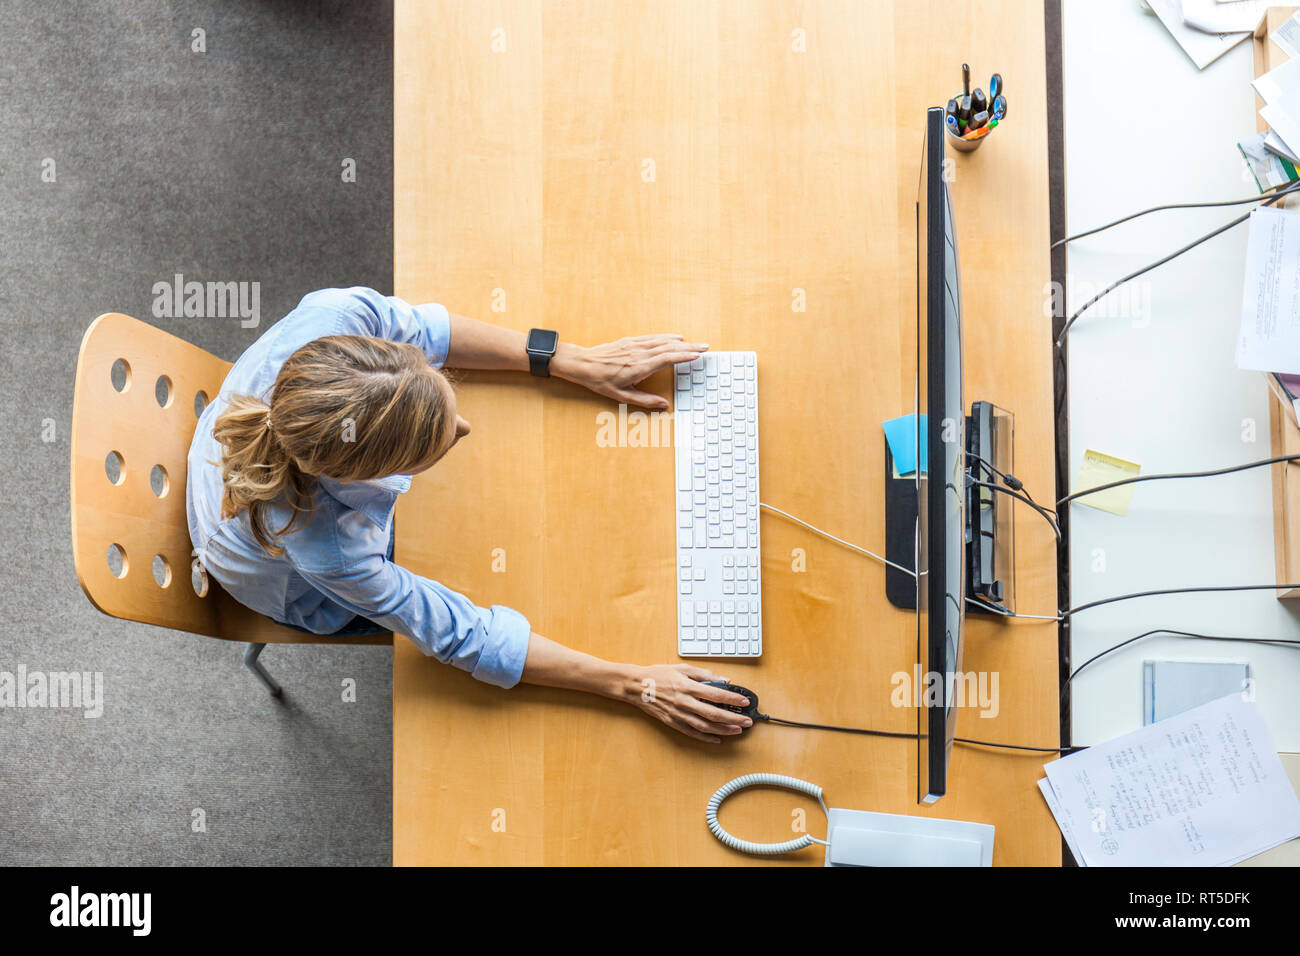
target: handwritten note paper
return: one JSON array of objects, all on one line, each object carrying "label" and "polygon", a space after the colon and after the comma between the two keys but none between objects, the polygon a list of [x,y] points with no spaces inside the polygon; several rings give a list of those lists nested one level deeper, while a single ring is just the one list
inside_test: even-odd
[{"label": "handwritten note paper", "polygon": [[1220,866],[1238,862],[1300,835],[1300,803],[1270,739],[1256,705],[1238,692],[1109,742],[1097,745],[1046,765],[1047,778],[1039,786],[1079,863],[1090,866]]},{"label": "handwritten note paper", "polygon": [[[1140,475],[1141,468],[1137,463],[1091,450],[1086,450],[1075,483],[1075,491],[1078,492]],[[1079,498],[1078,503],[1120,516],[1127,515],[1136,483],[1122,486]]]},{"label": "handwritten note paper", "polygon": [[1260,207],[1250,217],[1245,278],[1236,359],[1237,367],[1262,371],[1295,374],[1300,373],[1300,213]]}]

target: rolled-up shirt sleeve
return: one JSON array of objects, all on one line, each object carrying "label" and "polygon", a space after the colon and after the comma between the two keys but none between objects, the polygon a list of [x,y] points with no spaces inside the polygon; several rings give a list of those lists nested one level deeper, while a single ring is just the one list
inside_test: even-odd
[{"label": "rolled-up shirt sleeve", "polygon": [[336,312],[342,320],[338,334],[366,335],[415,345],[423,351],[434,366],[442,367],[446,361],[450,342],[450,318],[448,310],[442,305],[433,303],[414,305],[394,296],[386,296],[365,286],[352,288],[319,290],[304,297],[298,308],[325,309]]},{"label": "rolled-up shirt sleeve", "polygon": [[520,681],[527,656],[531,625],[522,614],[506,606],[479,607],[464,596],[392,562],[382,555],[371,555],[336,569],[320,570],[298,567],[298,571],[310,584],[352,612],[409,637],[428,655],[471,673],[474,678],[506,689]]}]

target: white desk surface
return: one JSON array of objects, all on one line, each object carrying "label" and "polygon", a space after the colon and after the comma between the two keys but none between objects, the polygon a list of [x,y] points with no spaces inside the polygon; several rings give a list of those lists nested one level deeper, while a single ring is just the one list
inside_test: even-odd
[{"label": "white desk surface", "polygon": [[[1247,228],[1244,224],[1153,271],[1076,323],[1070,339],[1069,417],[1071,486],[1086,448],[1140,462],[1145,474],[1209,469],[1269,457],[1267,387],[1261,374],[1235,368],[1234,343],[1239,320]],[[1235,144],[1255,132],[1252,53],[1249,40],[1199,72],[1154,16],[1142,13],[1138,0],[1065,0],[1063,17],[1067,224],[1073,233],[1161,203],[1218,200],[1254,195]],[[1127,592],[1183,586],[1274,582],[1270,471],[1259,469],[1223,477],[1138,484],[1126,518],[1071,505],[1071,579],[1073,605]],[[1141,727],[1142,663],[1145,659],[1249,660],[1256,680],[1257,699],[1279,750],[1300,751],[1300,649],[1186,640],[1157,635],[1101,659],[1073,681],[1074,743],[1096,743]],[[1262,591],[1143,598],[1083,612],[1073,622],[1074,667],[1099,651],[1147,630],[1164,627],[1224,635],[1300,639],[1300,608]],[[1105,285],[1242,213],[1243,207],[1162,212],[1071,244],[1068,259],[1070,312]],[[1014,77],[1007,84],[1014,122]],[[1041,499],[1050,499],[1050,489],[1030,489]]]}]

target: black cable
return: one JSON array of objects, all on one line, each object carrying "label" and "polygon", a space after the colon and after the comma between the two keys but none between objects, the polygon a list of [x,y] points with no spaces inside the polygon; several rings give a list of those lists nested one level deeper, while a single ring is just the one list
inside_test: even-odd
[{"label": "black cable", "polygon": [[1188,478],[1213,477],[1283,462],[1300,461],[1300,453],[1275,457],[1220,469],[1196,472],[1141,475],[1123,479],[1074,492],[1056,502],[1058,508],[1076,499],[1120,486],[1143,481]]},{"label": "black cable", "polygon": [[835,731],[874,736],[897,738],[918,739],[917,733],[883,731],[799,722],[773,717],[760,713],[754,714],[761,720],[772,723],[801,728]]},{"label": "black cable", "polygon": [[[915,740],[920,739],[920,735],[913,733],[883,731],[799,722],[773,717],[760,713],[756,713],[757,718],[767,722],[802,728],[826,730],[874,736],[911,739]],[[1076,747],[1060,748],[1052,748],[1032,747],[982,741],[955,737],[954,742],[978,746],[985,746],[1006,749],[1053,753],[1061,753],[1081,749]]]},{"label": "black cable", "polygon": [[[1158,206],[1137,212],[1101,226],[1057,240],[1050,245],[1048,249],[1054,249],[1059,246],[1073,241],[1105,230],[1151,213],[1176,209],[1207,208],[1262,202],[1266,197],[1261,195],[1248,198],[1224,201],[1193,203],[1180,203]],[[1296,187],[1292,186],[1281,192],[1288,192]]]},{"label": "black cable", "polygon": [[1010,496],[1027,504],[1037,512],[1050,524],[1059,543],[1062,538],[1062,534],[1054,516],[1049,512],[1026,495],[994,483],[971,479],[971,483],[977,486],[991,489]]},{"label": "black cable", "polygon": [[[1085,311],[1102,298],[1118,287],[1152,270],[1233,227],[1247,220],[1253,212],[1235,219],[1158,260],[1118,280],[1094,296],[1072,314],[1064,324],[1055,344],[1057,348],[1061,347],[1071,327]],[[1261,201],[1261,206],[1269,206],[1300,187],[1300,182]]]},{"label": "black cable", "polygon": [[1213,586],[1165,589],[1137,592],[1093,601],[1062,612],[1062,617],[1067,618],[1082,611],[1103,605],[1136,598],[1181,593],[1216,592],[1258,590],[1279,590],[1300,588],[1300,584],[1265,584],[1263,585]]},{"label": "black cable", "polygon": [[1277,638],[1247,638],[1210,635],[1164,628],[1157,628],[1132,637],[1102,651],[1090,658],[1073,671],[1062,684],[1061,693],[1062,699],[1070,682],[1084,669],[1101,658],[1130,644],[1156,634],[1167,634],[1171,636],[1207,640],[1278,645],[1300,645],[1300,640]]}]

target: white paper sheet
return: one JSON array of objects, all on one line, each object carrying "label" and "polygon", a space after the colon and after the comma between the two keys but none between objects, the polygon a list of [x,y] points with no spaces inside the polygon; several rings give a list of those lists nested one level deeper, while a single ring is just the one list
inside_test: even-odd
[{"label": "white paper sheet", "polygon": [[1249,37],[1250,33],[1209,34],[1188,26],[1184,22],[1180,0],[1147,0],[1153,11],[1174,38],[1199,69],[1203,69],[1230,49]]},{"label": "white paper sheet", "polygon": [[1300,114],[1300,59],[1291,59],[1280,66],[1256,78],[1252,83],[1253,87],[1266,104],[1278,107],[1292,115]]},{"label": "white paper sheet", "polygon": [[1275,4],[1277,0],[1241,0],[1228,4],[1217,3],[1212,0],[1182,0],[1182,13],[1184,21],[1188,26],[1209,33],[1220,33],[1255,30],[1269,7]]},{"label": "white paper sheet", "polygon": [[1250,217],[1241,320],[1239,328],[1236,363],[1239,368],[1300,375],[1300,213],[1260,207]]},{"label": "white paper sheet", "polygon": [[1281,138],[1275,131],[1269,130],[1264,139],[1264,148],[1288,160],[1294,165],[1300,164],[1300,159]]},{"label": "white paper sheet", "polygon": [[1282,23],[1271,35],[1272,41],[1289,57],[1296,57],[1300,50],[1300,14],[1295,14]]},{"label": "white paper sheet", "polygon": [[1052,796],[1039,786],[1079,862],[1089,866],[1216,866],[1233,864],[1300,835],[1300,804],[1255,704],[1236,693],[1045,765]]}]

